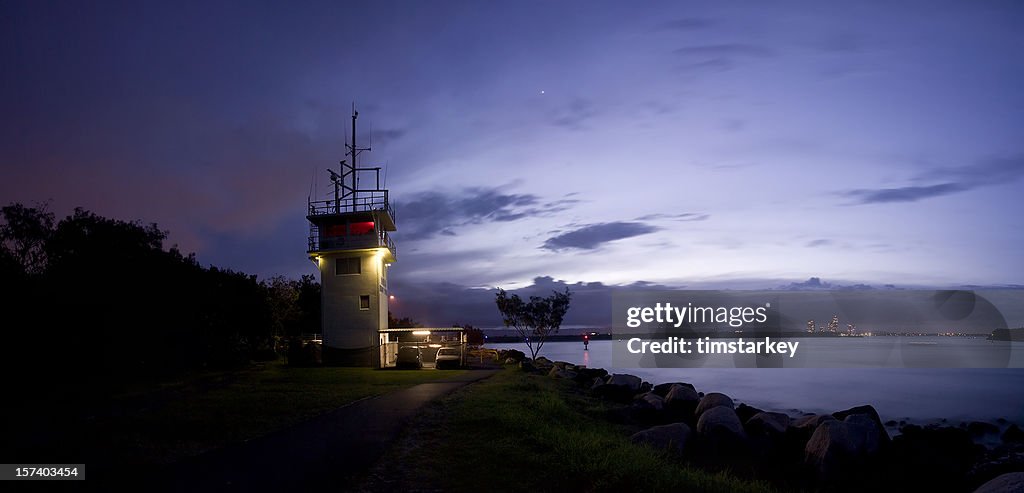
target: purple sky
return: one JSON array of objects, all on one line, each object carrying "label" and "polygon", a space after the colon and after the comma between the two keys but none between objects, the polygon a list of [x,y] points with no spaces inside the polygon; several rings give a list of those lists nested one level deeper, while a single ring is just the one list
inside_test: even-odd
[{"label": "purple sky", "polygon": [[362,162],[387,166],[387,183],[397,204],[399,260],[391,270],[395,294],[413,304],[433,293],[465,293],[468,288],[550,283],[630,285],[639,281],[675,286],[770,288],[816,276],[831,282],[905,285],[1020,284],[1024,265],[1024,90],[1024,7],[1018,2],[773,2],[771,6],[735,2],[645,2],[643,9],[624,2],[330,2],[312,6],[165,2],[31,2],[0,3],[0,203],[49,201],[59,216],[79,205],[104,215],[159,223],[184,250],[196,252],[201,262],[266,275],[315,273],[305,254],[305,200],[328,193],[325,169],[342,160],[351,102],[358,104],[362,136],[372,135],[374,151]]}]

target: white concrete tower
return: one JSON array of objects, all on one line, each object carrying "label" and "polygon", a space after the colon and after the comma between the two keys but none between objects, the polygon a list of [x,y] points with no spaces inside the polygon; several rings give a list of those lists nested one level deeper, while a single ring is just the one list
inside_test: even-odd
[{"label": "white concrete tower", "polygon": [[[380,167],[359,167],[356,159],[362,151],[370,151],[370,147],[361,148],[356,145],[356,121],[359,113],[352,109],[352,143],[346,145],[348,159],[341,161],[340,173],[328,169],[334,190],[333,198],[326,200],[309,199],[307,218],[310,224],[308,255],[318,266],[322,291],[323,358],[325,363],[353,366],[380,366],[381,329],[388,329],[388,297],[387,276],[388,266],[396,260],[396,249],[387,232],[396,230],[394,211],[389,201],[388,189],[381,188]],[[375,188],[360,188],[360,181],[369,173],[375,174]]]}]

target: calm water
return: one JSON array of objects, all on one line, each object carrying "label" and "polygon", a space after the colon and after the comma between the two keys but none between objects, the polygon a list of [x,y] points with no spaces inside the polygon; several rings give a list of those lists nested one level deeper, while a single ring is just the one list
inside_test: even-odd
[{"label": "calm water", "polygon": [[[954,424],[962,420],[990,420],[1004,418],[1012,422],[1024,423],[1024,369],[924,368],[638,368],[614,369],[612,363],[612,341],[593,341],[585,352],[581,342],[548,342],[540,354],[551,359],[607,369],[613,372],[634,374],[654,384],[675,381],[690,382],[701,392],[724,392],[736,400],[759,408],[792,413],[797,410],[804,412],[831,412],[863,404],[872,404],[885,420],[910,418],[910,422],[929,422],[947,418]],[[487,347],[519,349],[529,354],[524,344],[488,344]],[[880,340],[897,338],[863,338],[877,341],[840,341],[844,343],[880,344]],[[978,339],[964,339],[956,343],[978,344]]]}]

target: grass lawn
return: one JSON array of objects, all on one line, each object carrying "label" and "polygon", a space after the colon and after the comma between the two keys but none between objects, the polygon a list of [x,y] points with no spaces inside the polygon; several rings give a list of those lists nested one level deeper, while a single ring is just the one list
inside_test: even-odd
[{"label": "grass lawn", "polygon": [[87,458],[87,462],[114,465],[152,465],[170,462],[233,442],[249,439],[277,430],[359,399],[461,373],[465,370],[376,370],[365,368],[291,368],[277,361],[240,371],[205,373],[179,380],[120,393],[88,404],[77,405],[66,401],[56,406],[41,406],[34,418],[46,423],[22,435],[22,456],[27,456],[26,449],[46,457]]},{"label": "grass lawn", "polygon": [[630,443],[627,436],[637,430],[628,426],[612,424],[604,418],[621,406],[590,398],[578,390],[572,383],[508,369],[489,379],[466,387],[430,405],[371,474],[365,490],[438,489],[449,491],[719,491],[726,492],[771,491],[768,485],[738,479],[725,473],[712,473],[684,466],[678,457]]}]

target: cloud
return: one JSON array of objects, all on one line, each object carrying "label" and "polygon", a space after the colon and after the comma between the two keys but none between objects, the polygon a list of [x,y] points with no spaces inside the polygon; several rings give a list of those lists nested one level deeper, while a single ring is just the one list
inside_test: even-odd
[{"label": "cloud", "polygon": [[[783,290],[796,291],[819,290],[870,290],[877,289],[870,285],[860,283],[847,285],[835,284],[823,281],[818,277],[809,277],[806,281],[798,282],[792,282],[786,285],[780,286],[776,289]],[[891,285],[886,285],[886,289],[896,289]]]},{"label": "cloud", "polygon": [[562,199],[551,201],[544,201],[538,196],[531,194],[504,193],[498,188],[482,188],[477,187],[463,189],[454,193],[426,192],[414,195],[411,200],[396,203],[397,214],[402,223],[407,225],[395,236],[410,240],[421,240],[440,234],[448,236],[457,236],[459,227],[487,222],[510,222],[530,217],[545,217],[567,210],[580,201],[576,199]]},{"label": "cloud", "polygon": [[701,221],[707,220],[710,216],[704,213],[690,213],[670,214],[657,213],[641,216],[635,219],[635,221],[644,221],[669,220],[682,222]]},{"label": "cloud", "polygon": [[868,204],[902,202],[912,202],[971,190],[983,187],[1002,184],[1018,180],[1024,175],[1024,156],[1014,156],[1016,157],[992,159],[971,165],[954,167],[938,167],[919,174],[912,181],[939,181],[940,183],[928,185],[914,185],[902,187],[873,189],[857,189],[844,192],[845,195],[854,199],[856,204]]},{"label": "cloud", "polygon": [[752,59],[769,57],[773,55],[772,51],[764,47],[748,44],[731,43],[733,44],[716,44],[688,46],[675,49],[673,53],[683,59],[685,69],[692,69],[716,71],[725,71],[734,68],[741,59]]},{"label": "cloud", "polygon": [[894,188],[867,190],[863,189],[848,191],[845,195],[855,198],[859,204],[864,204],[898,202],[911,202],[950,194],[968,190],[973,188],[952,182],[928,186],[913,186]]},{"label": "cloud", "polygon": [[815,247],[832,245],[833,244],[832,240],[826,239],[817,239],[809,241],[804,245],[807,247]]},{"label": "cloud", "polygon": [[572,231],[554,236],[545,241],[542,248],[554,251],[573,248],[577,249],[592,250],[608,242],[652,233],[661,229],[654,226],[639,222],[612,222],[586,225]]}]

